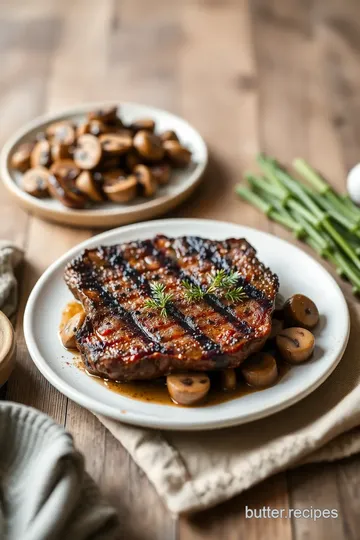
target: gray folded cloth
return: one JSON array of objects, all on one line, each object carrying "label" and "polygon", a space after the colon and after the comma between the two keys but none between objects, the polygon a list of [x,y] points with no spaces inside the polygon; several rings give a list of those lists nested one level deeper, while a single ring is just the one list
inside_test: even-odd
[{"label": "gray folded cloth", "polygon": [[0,308],[7,317],[14,315],[17,306],[18,296],[18,291],[17,282],[13,271],[23,258],[23,252],[18,248],[6,240],[0,240]]},{"label": "gray folded cloth", "polygon": [[47,416],[29,407],[9,402],[0,402],[0,540],[114,540],[120,538],[118,522],[115,511],[102,500],[94,483],[84,470],[83,456],[75,450],[71,435]]},{"label": "gray folded cloth", "polygon": [[[71,435],[49,417],[31,408],[18,404],[0,401],[0,540],[114,540],[120,538],[117,515],[114,510],[103,501],[96,486],[90,477],[86,474],[82,455],[75,449]],[[13,270],[23,257],[21,250],[7,241],[0,241],[0,309],[9,317],[15,314],[17,303],[17,284]]]}]

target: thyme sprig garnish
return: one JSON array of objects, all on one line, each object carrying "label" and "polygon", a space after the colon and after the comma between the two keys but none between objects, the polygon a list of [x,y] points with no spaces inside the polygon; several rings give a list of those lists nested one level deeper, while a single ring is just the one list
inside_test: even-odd
[{"label": "thyme sprig garnish", "polygon": [[231,271],[228,275],[224,269],[216,271],[212,276],[212,279],[209,285],[206,289],[202,289],[201,286],[192,284],[184,279],[181,283],[185,289],[185,293],[186,299],[190,302],[198,301],[204,298],[206,295],[214,293],[219,290],[224,290],[224,297],[231,302],[243,301],[247,296],[242,286],[236,287],[241,274],[237,271]]},{"label": "thyme sprig garnish", "polygon": [[233,303],[237,302],[241,302],[245,300],[247,298],[247,294],[244,291],[242,286],[240,286],[235,288],[227,290],[224,295],[226,299]]},{"label": "thyme sprig garnish", "polygon": [[155,282],[151,282],[150,287],[152,295],[152,298],[146,300],[145,305],[146,309],[160,309],[160,313],[163,318],[168,317],[168,305],[173,299],[173,293],[167,293],[165,285],[161,283]]},{"label": "thyme sprig garnish", "polygon": [[230,289],[231,288],[235,287],[240,277],[240,273],[237,271],[231,271],[228,275],[224,269],[221,270],[218,270],[215,274],[214,278],[214,282],[213,282],[216,288]]},{"label": "thyme sprig garnish", "polygon": [[203,291],[201,287],[197,285],[193,285],[193,284],[183,279],[182,284],[185,289],[185,296],[188,302],[201,300],[201,299],[208,293]]}]

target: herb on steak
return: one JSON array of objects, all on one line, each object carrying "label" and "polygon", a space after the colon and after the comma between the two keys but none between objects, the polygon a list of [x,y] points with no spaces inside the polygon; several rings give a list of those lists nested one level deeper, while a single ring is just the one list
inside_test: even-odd
[{"label": "herb on steak", "polygon": [[202,289],[200,285],[195,285],[185,280],[181,282],[185,290],[186,299],[190,302],[201,300],[206,295],[214,293],[220,290],[224,290],[224,297],[231,302],[243,301],[247,296],[242,287],[235,287],[240,277],[240,273],[237,271],[231,271],[228,275],[224,269],[216,271],[211,277],[210,285],[206,289]]},{"label": "herb on steak", "polygon": [[152,295],[152,298],[147,300],[145,303],[145,307],[148,309],[160,309],[160,313],[163,318],[167,317],[168,313],[167,311],[169,302],[171,302],[173,298],[173,293],[166,293],[166,289],[164,284],[155,282],[151,282],[150,287]]},{"label": "herb on steak", "polygon": [[197,285],[194,285],[189,282],[183,279],[182,284],[185,289],[185,296],[188,301],[189,302],[201,300],[205,295],[208,291],[203,291],[201,287]]}]

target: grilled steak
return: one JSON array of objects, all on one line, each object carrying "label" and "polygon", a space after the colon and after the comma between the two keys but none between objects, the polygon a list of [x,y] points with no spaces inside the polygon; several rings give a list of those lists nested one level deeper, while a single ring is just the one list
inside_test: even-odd
[{"label": "grilled steak", "polygon": [[[86,368],[93,374],[122,381],[156,378],[175,371],[194,370],[208,370],[236,367],[248,356],[262,347],[271,330],[271,317],[278,288],[278,277],[256,259],[254,248],[244,239],[228,239],[224,241],[215,241],[194,237],[169,238],[161,235],[153,239],[86,250],[66,266],[65,281],[77,300],[83,304],[87,316],[84,324],[75,337]],[[209,292],[195,302],[186,298],[186,284],[207,291],[213,277],[220,269],[227,275],[238,270],[236,287],[242,287],[246,298],[235,301],[225,298],[226,291],[221,289]],[[145,305],[152,296],[151,286],[154,282],[163,284],[167,293],[173,294],[166,307],[166,317],[158,308]]]}]

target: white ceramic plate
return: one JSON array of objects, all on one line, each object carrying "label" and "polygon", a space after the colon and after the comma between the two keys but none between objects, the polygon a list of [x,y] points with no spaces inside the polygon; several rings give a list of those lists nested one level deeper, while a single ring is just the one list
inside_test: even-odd
[{"label": "white ceramic plate", "polygon": [[188,198],[200,181],[207,164],[208,156],[206,144],[198,132],[185,120],[166,111],[140,104],[124,102],[119,104],[120,115],[126,124],[137,119],[147,117],[153,118],[156,123],[156,131],[161,132],[170,129],[175,130],[183,144],[192,151],[192,163],[187,169],[172,171],[171,180],[167,186],[162,186],[152,199],[137,198],[127,204],[106,203],[88,210],[76,210],[67,208],[58,201],[53,199],[38,199],[24,192],[20,187],[21,178],[22,174],[14,170],[10,165],[11,156],[18,145],[24,142],[33,141],[37,132],[44,131],[47,125],[57,121],[70,119],[77,123],[83,120],[88,111],[106,107],[115,103],[100,102],[78,106],[60,113],[41,116],[26,125],[7,141],[3,148],[0,157],[0,174],[7,188],[21,206],[40,217],[68,225],[88,227],[111,227],[152,218],[168,211]]},{"label": "white ceramic plate", "polygon": [[[332,277],[313,259],[296,247],[274,236],[249,228],[228,223],[206,220],[175,219],[149,222],[117,229],[97,236],[77,246],[62,257],[47,270],[33,289],[26,308],[24,322],[25,339],[34,362],[50,383],[67,396],[88,409],[127,423],[156,428],[179,430],[204,430],[240,424],[270,415],[295,403],[317,388],[332,372],[340,360],[347,343],[349,331],[349,317],[346,302],[340,289]],[[300,292],[315,300],[321,315],[321,321],[316,331],[316,348],[311,362],[292,368],[274,387],[214,406],[186,408],[147,403],[124,397],[102,386],[72,364],[72,354],[64,350],[58,338],[58,329],[61,311],[72,297],[62,278],[65,264],[83,249],[102,244],[110,244],[152,237],[159,233],[164,233],[171,236],[196,235],[217,239],[224,239],[228,237],[245,237],[258,251],[259,258],[278,274],[280,281],[280,292],[285,297]]]}]

